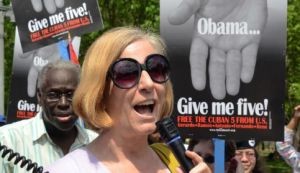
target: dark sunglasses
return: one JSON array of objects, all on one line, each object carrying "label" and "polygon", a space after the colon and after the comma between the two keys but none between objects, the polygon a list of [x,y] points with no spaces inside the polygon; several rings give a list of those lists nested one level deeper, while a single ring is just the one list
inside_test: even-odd
[{"label": "dark sunglasses", "polygon": [[209,154],[207,154],[203,155],[202,153],[198,152],[196,152],[198,155],[202,157],[205,163],[209,164],[213,164],[215,159],[213,155]]},{"label": "dark sunglasses", "polygon": [[145,64],[141,64],[137,61],[135,59],[129,58],[123,58],[119,59],[112,64],[111,65],[109,69],[109,76],[117,87],[124,89],[128,89],[133,87],[139,82],[142,71],[143,70],[147,71],[152,80],[157,83],[165,83],[169,78],[170,70],[170,66],[169,62],[165,56],[158,54],[152,54],[148,56],[147,55],[145,62]]},{"label": "dark sunglasses", "polygon": [[69,101],[71,102],[73,97],[74,91],[61,92],[59,91],[49,91],[51,92],[47,92],[46,95],[46,99],[50,102],[56,102],[60,101],[63,96]]}]

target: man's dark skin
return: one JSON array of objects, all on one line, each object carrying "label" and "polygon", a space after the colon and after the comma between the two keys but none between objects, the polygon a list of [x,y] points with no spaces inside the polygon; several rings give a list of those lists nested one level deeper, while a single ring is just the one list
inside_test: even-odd
[{"label": "man's dark skin", "polygon": [[46,130],[53,142],[61,148],[64,154],[64,155],[68,153],[78,133],[75,124],[77,117],[73,111],[72,104],[72,97],[75,90],[79,82],[78,75],[74,70],[68,69],[50,69],[46,74],[46,78],[44,82],[41,87],[37,89],[37,95],[39,104],[43,107],[43,120],[45,124]]}]

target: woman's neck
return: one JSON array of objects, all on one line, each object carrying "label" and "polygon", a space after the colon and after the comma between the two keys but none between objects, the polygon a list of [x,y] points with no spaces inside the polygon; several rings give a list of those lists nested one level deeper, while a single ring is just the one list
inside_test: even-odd
[{"label": "woman's neck", "polygon": [[[139,155],[143,156],[144,155],[152,149],[148,146],[147,136],[140,136],[140,137],[128,135],[129,136],[121,136],[120,133],[114,133],[114,131],[110,130],[104,130],[98,138],[92,143],[91,144],[95,149],[95,151],[99,152],[99,150],[101,151],[103,147],[103,153],[101,154],[106,154],[104,153],[108,152],[110,156],[112,154],[118,157],[126,156],[127,157],[131,155],[138,157]],[[104,147],[101,146],[106,146]]]},{"label": "woman's neck", "polygon": [[147,141],[147,137],[135,138],[136,139],[130,138],[126,138],[118,136],[113,136],[110,131],[105,131],[90,144],[87,147],[90,152],[91,153],[112,172],[133,172],[131,173],[140,172],[146,173],[149,172],[164,172],[168,169],[166,167],[159,158],[157,154],[152,150]]}]

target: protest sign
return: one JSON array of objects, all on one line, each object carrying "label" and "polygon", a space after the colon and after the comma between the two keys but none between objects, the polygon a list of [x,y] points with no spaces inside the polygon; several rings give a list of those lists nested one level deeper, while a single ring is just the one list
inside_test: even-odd
[{"label": "protest sign", "polygon": [[264,140],[283,140],[284,118],[285,72],[286,26],[287,1],[277,0],[258,0],[244,1],[236,5],[238,1],[209,0],[205,4],[200,1],[170,0],[160,1],[160,33],[167,43],[168,53],[172,68],[171,77],[174,88],[175,99],[173,117],[183,136],[191,138],[251,139]]},{"label": "protest sign", "polygon": [[52,44],[64,39],[68,39],[68,33],[70,33],[72,37],[75,36],[79,36],[83,34],[102,29],[103,25],[101,14],[99,8],[98,1],[94,0],[87,0],[83,1],[77,0],[60,0],[54,1],[59,3],[55,3],[52,1],[39,1],[35,2],[35,0],[13,0],[12,2],[13,10],[15,15],[16,23],[18,27],[23,52],[27,52],[47,45]]}]

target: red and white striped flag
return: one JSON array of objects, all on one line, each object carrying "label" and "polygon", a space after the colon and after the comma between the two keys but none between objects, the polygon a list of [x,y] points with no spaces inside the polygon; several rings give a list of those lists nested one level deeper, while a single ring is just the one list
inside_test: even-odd
[{"label": "red and white striped flag", "polygon": [[70,61],[74,63],[75,64],[80,64],[78,60],[78,58],[72,44],[72,39],[70,34],[68,31],[68,48]]}]

